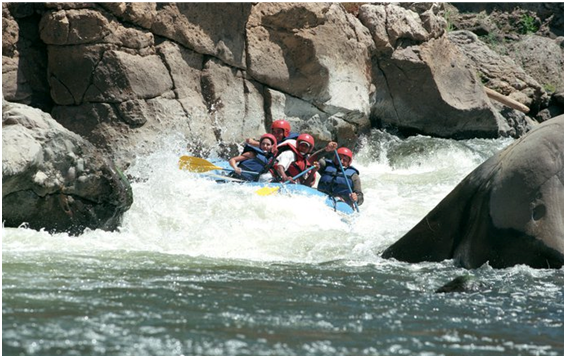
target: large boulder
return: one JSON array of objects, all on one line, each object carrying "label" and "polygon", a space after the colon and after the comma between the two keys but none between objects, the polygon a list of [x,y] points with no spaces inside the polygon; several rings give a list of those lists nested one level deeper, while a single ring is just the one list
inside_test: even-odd
[{"label": "large boulder", "polygon": [[369,125],[370,98],[372,90],[371,66],[370,55],[373,45],[369,32],[350,14],[346,13],[341,5],[333,3],[259,3],[253,7],[246,29],[248,45],[248,73],[256,80],[274,89],[310,103],[325,113],[326,118],[340,113],[354,125],[363,127]]},{"label": "large boulder", "polygon": [[510,128],[490,103],[477,76],[473,65],[459,49],[447,39],[441,26],[442,22],[432,8],[419,15],[412,11],[393,5],[362,5],[360,9],[359,19],[370,30],[376,45],[377,63],[375,75],[377,88],[372,115],[380,125],[397,127],[409,133],[419,133],[444,137],[495,137],[509,133]]},{"label": "large boulder", "polygon": [[100,153],[94,146],[76,134],[64,128],[49,115],[37,109],[21,104],[13,104],[3,101],[2,116],[2,218],[5,227],[17,227],[24,223],[35,229],[43,228],[49,231],[81,234],[86,228],[112,230],[117,228],[121,221],[122,215],[131,206],[133,199],[131,189],[127,180],[114,164]]},{"label": "large boulder", "polygon": [[380,92],[374,111],[384,125],[393,125],[407,131],[442,137],[464,138],[477,137],[495,137],[508,134],[510,129],[488,100],[481,83],[476,77],[473,68],[460,51],[445,38],[441,38],[429,41],[423,45],[397,49],[390,59],[380,60],[380,67],[383,71],[383,75],[388,86],[385,91]]},{"label": "large boulder", "polygon": [[406,262],[439,261],[451,259],[465,268],[476,268],[486,263],[497,269],[522,264],[538,268],[561,268],[564,263],[564,119],[563,114],[539,125],[526,135],[482,164],[467,177],[418,224],[382,254],[383,258],[394,258]]}]

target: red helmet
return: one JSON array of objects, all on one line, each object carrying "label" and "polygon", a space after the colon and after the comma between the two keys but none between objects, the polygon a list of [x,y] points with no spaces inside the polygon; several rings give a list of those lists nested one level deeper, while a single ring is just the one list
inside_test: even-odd
[{"label": "red helmet", "polygon": [[271,130],[273,131],[273,129],[283,129],[284,131],[284,136],[286,137],[290,134],[291,128],[290,123],[285,120],[281,119],[274,121],[271,126]]},{"label": "red helmet", "polygon": [[338,155],[339,154],[341,154],[346,156],[350,158],[350,161],[354,160],[353,159],[353,154],[351,150],[345,147],[342,147],[337,150]]},{"label": "red helmet", "polygon": [[303,141],[304,142],[308,143],[310,146],[311,151],[314,147],[314,139],[311,135],[304,133],[298,136],[296,140],[297,146],[298,147],[299,142]]},{"label": "red helmet", "polygon": [[264,138],[267,138],[271,140],[273,146],[275,146],[277,145],[277,141],[274,135],[269,133],[263,134],[260,138],[259,142],[261,143]]}]

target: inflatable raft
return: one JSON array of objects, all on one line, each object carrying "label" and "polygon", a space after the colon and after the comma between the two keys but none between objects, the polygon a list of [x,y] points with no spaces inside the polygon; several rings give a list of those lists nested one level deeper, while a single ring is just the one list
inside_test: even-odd
[{"label": "inflatable raft", "polygon": [[224,175],[232,170],[227,162],[222,160],[206,160],[194,157],[182,156],[179,162],[179,168],[188,170],[210,178],[219,183],[235,183],[258,188],[257,193],[260,195],[278,195],[283,194],[325,197],[325,204],[338,212],[349,215],[354,213],[354,209],[349,205],[343,201],[334,198],[313,188],[299,184],[250,182],[241,180]]}]

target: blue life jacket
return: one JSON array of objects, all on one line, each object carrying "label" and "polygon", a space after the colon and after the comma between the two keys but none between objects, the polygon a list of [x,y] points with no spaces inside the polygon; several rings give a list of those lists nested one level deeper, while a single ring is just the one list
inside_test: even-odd
[{"label": "blue life jacket", "polygon": [[[326,159],[325,158],[326,166],[321,175],[318,185],[318,190],[332,196],[338,196],[349,202],[350,202],[348,185],[339,167],[336,166],[333,161]],[[353,182],[352,177],[355,173],[359,175],[359,171],[353,167],[343,168],[351,189],[353,187]]]},{"label": "blue life jacket", "polygon": [[272,152],[267,153],[263,151],[259,148],[246,144],[242,153],[251,152],[255,152],[255,158],[249,159],[244,160],[238,163],[238,167],[244,170],[256,172],[260,174],[243,173],[245,172],[241,173],[240,177],[248,181],[258,181],[260,175],[268,172],[273,166],[275,159]]},{"label": "blue life jacket", "polygon": [[301,133],[294,132],[290,132],[289,136],[282,138],[284,139],[280,142],[284,142],[286,140],[293,139],[297,139],[300,134]]},{"label": "blue life jacket", "polygon": [[300,133],[295,132],[291,132],[288,137],[283,137],[283,139],[282,140],[278,142],[278,143],[277,147],[280,153],[282,150],[281,148],[285,149],[289,144],[290,143],[284,143],[288,140],[296,140],[300,134]]}]

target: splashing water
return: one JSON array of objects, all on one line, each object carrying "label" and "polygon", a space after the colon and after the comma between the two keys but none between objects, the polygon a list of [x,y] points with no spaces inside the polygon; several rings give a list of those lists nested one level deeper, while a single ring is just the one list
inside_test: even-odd
[{"label": "splashing water", "polygon": [[[434,296],[434,289],[468,271],[454,267],[451,262],[412,265],[379,258],[381,252],[408,231],[477,166],[513,141],[504,139],[453,141],[420,136],[402,139],[383,131],[375,131],[360,141],[353,165],[360,170],[365,200],[360,213],[346,218],[328,208],[321,199],[281,194],[262,196],[255,194],[257,188],[236,184],[218,184],[209,178],[177,169],[180,155],[192,155],[185,139],[174,135],[162,139],[161,149],[138,159],[125,173],[133,178],[134,202],[118,232],[89,231],[78,237],[20,228],[3,228],[3,349],[6,354],[35,354],[192,355],[399,354],[563,354],[563,270],[533,270],[522,266],[498,271],[486,266],[474,271],[491,289],[468,296]],[[515,338],[521,326],[521,338]]]},{"label": "splashing water", "polygon": [[126,214],[119,232],[113,233],[90,231],[78,238],[69,237],[65,234],[52,235],[57,240],[48,240],[48,233],[30,234],[26,245],[19,239],[12,242],[9,234],[4,243],[4,250],[60,250],[71,251],[114,250],[145,251],[214,258],[261,261],[316,263],[340,259],[364,264],[376,262],[376,255],[406,232],[443,198],[462,178],[490,155],[494,146],[504,147],[510,141],[473,141],[473,145],[460,142],[420,137],[403,141],[386,133],[376,131],[373,136],[364,139],[353,164],[361,171],[365,201],[360,214],[345,219],[327,207],[322,200],[302,196],[274,195],[263,197],[254,194],[256,188],[235,184],[218,184],[209,178],[178,169],[178,160],[181,155],[193,155],[185,151],[186,143],[180,138],[166,138],[161,150],[139,159],[125,172],[133,178],[134,205]]}]

